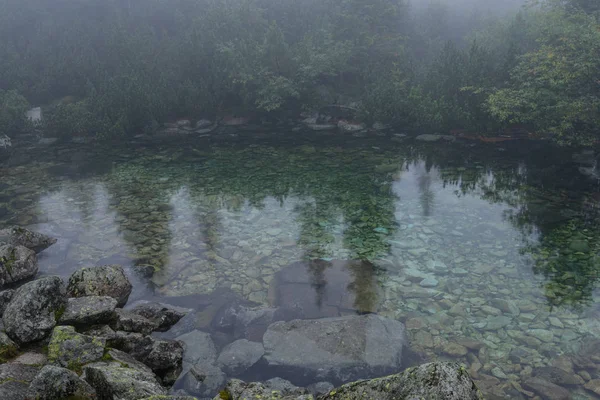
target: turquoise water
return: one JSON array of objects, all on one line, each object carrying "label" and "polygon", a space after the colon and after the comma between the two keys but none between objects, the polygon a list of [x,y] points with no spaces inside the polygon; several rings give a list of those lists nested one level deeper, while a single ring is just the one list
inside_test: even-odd
[{"label": "turquoise water", "polygon": [[327,288],[349,293],[349,300],[322,303],[323,291],[316,288],[303,297],[328,315],[352,312],[374,312],[403,321],[409,331],[413,356],[423,360],[442,359],[464,362],[485,392],[515,398],[527,395],[520,385],[538,367],[563,365],[576,382],[564,387],[581,398],[596,398],[582,386],[591,378],[600,378],[598,369],[576,362],[578,356],[599,356],[600,348],[590,351],[594,339],[600,339],[599,275],[600,230],[596,224],[600,193],[597,182],[579,174],[569,152],[533,143],[511,143],[503,147],[453,143],[422,144],[396,136],[367,137],[299,136],[271,133],[258,136],[250,134],[164,143],[131,143],[109,148],[65,145],[33,150],[9,167],[0,168],[0,225],[19,224],[59,237],[58,243],[40,255],[40,273],[66,276],[82,266],[116,263],[126,266],[135,283],[133,298],[186,296],[228,289],[246,299],[266,306],[273,305],[273,276],[292,262],[314,260],[364,260],[340,267],[343,273],[327,275],[327,266],[308,271]]}]

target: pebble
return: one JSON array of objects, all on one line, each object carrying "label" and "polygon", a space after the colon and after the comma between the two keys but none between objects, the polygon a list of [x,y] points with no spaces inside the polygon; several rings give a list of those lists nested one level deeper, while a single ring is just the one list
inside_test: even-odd
[{"label": "pebble", "polygon": [[427,277],[420,282],[420,286],[423,287],[430,288],[437,287],[439,283],[438,280],[432,277]]}]

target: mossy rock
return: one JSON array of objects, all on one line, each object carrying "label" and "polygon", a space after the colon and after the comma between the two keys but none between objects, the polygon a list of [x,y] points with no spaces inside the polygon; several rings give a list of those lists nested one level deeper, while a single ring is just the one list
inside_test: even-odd
[{"label": "mossy rock", "polygon": [[102,359],[106,343],[106,339],[88,336],[77,333],[73,327],[69,326],[60,326],[54,328],[48,348],[48,358],[51,363],[64,367],[77,372],[80,372],[83,365]]}]

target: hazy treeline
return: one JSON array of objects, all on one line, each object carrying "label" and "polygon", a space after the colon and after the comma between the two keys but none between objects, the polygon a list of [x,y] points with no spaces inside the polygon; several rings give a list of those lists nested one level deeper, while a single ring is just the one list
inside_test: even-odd
[{"label": "hazy treeline", "polygon": [[326,103],[359,104],[362,120],[387,122],[418,130],[445,132],[454,129],[493,134],[515,124],[566,142],[588,142],[600,134],[600,56],[599,3],[595,0],[550,0],[519,10],[517,2],[478,1],[445,2],[437,1],[412,4],[404,0],[84,0],[0,0],[0,133],[13,134],[27,127],[22,112],[28,104],[51,105],[44,127],[54,135],[93,135],[105,138],[154,130],[159,122],[182,116],[198,117],[248,113],[279,117],[317,109]]}]

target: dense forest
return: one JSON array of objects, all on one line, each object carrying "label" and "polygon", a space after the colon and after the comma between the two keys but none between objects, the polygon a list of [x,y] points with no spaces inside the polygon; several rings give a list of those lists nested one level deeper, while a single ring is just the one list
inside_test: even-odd
[{"label": "dense forest", "polygon": [[446,133],[455,130],[494,135],[516,128],[566,144],[593,144],[600,134],[600,3],[596,0],[547,0],[523,5],[513,1],[410,2],[403,0],[57,0],[0,0],[0,134],[14,135],[32,128],[24,115],[30,105],[45,106],[44,130],[51,136],[89,135],[100,139],[154,132],[160,123],[180,117],[219,117],[225,115],[250,115],[276,119],[295,117],[333,103],[357,108],[360,120],[371,123],[376,121],[417,131]]}]

